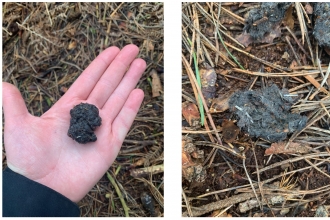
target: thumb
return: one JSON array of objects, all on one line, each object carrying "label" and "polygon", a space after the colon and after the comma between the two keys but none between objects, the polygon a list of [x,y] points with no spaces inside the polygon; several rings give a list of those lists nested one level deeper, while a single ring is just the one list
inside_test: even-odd
[{"label": "thumb", "polygon": [[18,89],[13,85],[9,83],[3,82],[2,83],[2,89],[3,107],[5,119],[7,122],[13,119],[14,121],[17,117],[21,117],[27,115],[28,113],[25,103]]}]

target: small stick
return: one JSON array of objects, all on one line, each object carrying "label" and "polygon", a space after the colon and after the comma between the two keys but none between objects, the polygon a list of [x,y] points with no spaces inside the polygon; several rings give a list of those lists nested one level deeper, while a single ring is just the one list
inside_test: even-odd
[{"label": "small stick", "polygon": [[329,117],[330,117],[330,115],[324,104],[321,102],[320,103],[320,104],[324,110],[325,110]]},{"label": "small stick", "polygon": [[324,84],[328,82],[325,81],[328,79],[330,72],[330,62],[326,73],[324,77],[322,82],[321,83],[320,87],[323,87]]},{"label": "small stick", "polygon": [[[254,72],[246,70],[244,70],[237,68],[233,68],[232,71],[242,73],[244,73],[257,76],[270,77],[285,77],[302,76],[306,76],[304,77],[314,74],[321,72],[319,70],[305,71],[296,72],[286,73],[287,72],[281,73],[272,73]],[[313,78],[315,82],[319,85],[319,83]],[[324,89],[326,93],[328,92]],[[313,85],[315,84],[311,82]]]},{"label": "small stick", "polygon": [[112,177],[110,173],[108,172],[107,171],[107,176],[111,183],[114,187],[117,194],[120,200],[124,210],[125,216],[125,217],[129,217],[129,215],[128,211],[130,210],[128,206],[127,206],[122,194],[118,186],[115,181]]},{"label": "small stick", "polygon": [[130,171],[130,175],[133,177],[138,178],[144,176],[152,175],[164,172],[164,165],[162,164],[160,165],[156,165],[154,166],[141,168],[137,169],[133,169]]},{"label": "small stick", "polygon": [[187,216],[189,217],[193,217],[193,215],[190,204],[183,189],[182,190],[182,196],[186,204],[186,207],[189,215]]},{"label": "small stick", "polygon": [[223,7],[221,7],[221,11],[222,10],[230,16],[234,18],[236,20],[242,24],[245,24],[245,20],[241,17],[228,10]]},{"label": "small stick", "polygon": [[304,32],[305,30],[303,25],[303,21],[302,21],[303,19],[301,13],[300,6],[298,2],[295,2],[295,5],[296,9],[299,22],[302,35],[302,43],[304,46],[304,40],[305,32]]},{"label": "small stick", "polygon": [[302,4],[300,3],[299,3],[304,14],[306,19],[307,19],[307,20],[310,25],[311,22],[307,14],[307,13],[304,8]]},{"label": "small stick", "polygon": [[[209,212],[219,209],[227,207],[234,204],[242,202],[254,197],[254,193],[240,193],[242,194],[235,195],[231,197],[215,202],[209,203],[205,205],[198,207],[198,209],[192,210],[193,216],[197,217]],[[182,214],[182,217],[187,217],[187,211]]]},{"label": "small stick", "polygon": [[315,169],[321,173],[329,178],[330,178],[330,176],[324,172],[320,170],[320,169],[307,159],[305,157],[305,161],[309,164]]},{"label": "small stick", "polygon": [[285,27],[292,36],[296,42],[299,47],[310,60],[312,60],[312,59],[309,55],[305,50],[301,44],[298,40],[296,36],[295,35],[288,26],[285,26]]},{"label": "small stick", "polygon": [[[260,202],[254,186],[250,177],[246,168],[245,163],[245,159],[243,159],[243,166],[244,170],[249,182],[254,194],[257,201],[261,210],[262,210],[262,206],[261,202]],[[260,191],[261,193],[261,190]]]},{"label": "small stick", "polygon": [[221,33],[222,33],[231,40],[240,46],[240,47],[245,48],[245,46],[243,45],[234,38],[228,34],[224,31],[220,29],[219,29]]},{"label": "small stick", "polygon": [[211,130],[199,131],[194,131],[186,130],[182,130],[182,133],[195,134],[203,134],[212,133],[221,132],[219,130],[213,131],[215,130]]},{"label": "small stick", "polygon": [[309,127],[317,121],[319,120],[327,114],[327,112],[324,112],[324,113],[314,119],[307,123],[307,124],[302,130],[298,131],[295,132],[291,137],[292,138],[290,138],[288,143],[293,141],[297,136],[307,128]]},{"label": "small stick", "polygon": [[[272,164],[259,170],[259,173],[261,173],[273,168],[278,167],[285,164],[290,163],[296,162],[302,160],[306,158],[323,157],[328,156],[329,158],[330,154],[326,152],[322,152],[320,153],[314,153],[307,155],[300,156],[298,157],[292,158],[282,161]],[[256,171],[252,173],[252,174],[256,174]],[[279,177],[283,176],[284,175],[279,175]]]},{"label": "small stick", "polygon": [[241,154],[236,152],[234,149],[228,148],[221,144],[218,144],[205,141],[198,141],[194,143],[196,144],[194,145],[201,145],[213,147],[221,150],[226,151],[234,155],[235,156],[242,158],[246,157],[242,155]]},{"label": "small stick", "polygon": [[285,38],[290,48],[294,55],[297,62],[299,66],[301,66],[300,59],[299,57],[298,59],[298,56],[292,46],[290,42],[290,40],[288,36],[285,37]]},{"label": "small stick", "polygon": [[51,17],[49,12],[47,3],[45,3],[46,11],[48,15],[50,21],[51,27],[53,25]]}]

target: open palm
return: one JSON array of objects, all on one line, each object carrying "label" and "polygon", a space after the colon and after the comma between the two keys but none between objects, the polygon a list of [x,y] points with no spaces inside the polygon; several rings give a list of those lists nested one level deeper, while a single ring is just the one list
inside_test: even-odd
[{"label": "open palm", "polygon": [[[36,117],[29,114],[20,93],[15,86],[3,82],[3,105],[5,120],[4,140],[8,167],[16,172],[53,189],[75,202],[83,198],[104,174],[116,158],[125,137],[137,113],[144,96],[142,90],[134,89],[146,66],[145,61],[136,58],[139,50],[135,45],[129,45],[120,50],[116,47],[111,47],[102,52],[79,77],[66,93],[53,107],[40,117]],[[70,109],[81,102],[97,105],[103,124],[95,130],[97,141],[85,144],[80,144],[76,142],[67,135],[70,122]]]}]

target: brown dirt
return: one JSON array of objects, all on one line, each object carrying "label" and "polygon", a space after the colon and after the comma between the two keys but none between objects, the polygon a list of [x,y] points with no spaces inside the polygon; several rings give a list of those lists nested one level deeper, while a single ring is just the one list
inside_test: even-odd
[{"label": "brown dirt", "polygon": [[[61,97],[80,74],[102,50],[110,46],[117,46],[121,48],[128,44],[136,44],[140,49],[139,56],[147,61],[147,69],[138,83],[138,88],[144,89],[145,97],[142,106],[115,162],[109,169],[112,173],[117,172],[116,179],[126,203],[130,210],[128,215],[142,217],[151,215],[141,204],[140,194],[144,191],[151,195],[155,200],[155,208],[158,216],[163,216],[163,172],[151,176],[147,175],[142,178],[135,178],[130,175],[131,170],[163,164],[163,95],[153,98],[150,71],[154,68],[163,83],[163,3],[3,3],[3,81],[14,84],[21,92],[30,113],[36,116],[40,116],[45,112]],[[124,216],[123,208],[118,196],[108,178],[105,175],[79,204],[81,211],[81,216]],[[6,166],[5,150],[3,146],[3,167]],[[133,164],[140,160],[145,160],[137,165]]]},{"label": "brown dirt", "polygon": [[[330,192],[321,191],[322,187],[329,190],[329,173],[330,140],[327,132],[330,119],[327,114],[310,125],[305,125],[323,129],[317,133],[308,128],[296,137],[295,140],[312,142],[311,147],[317,152],[322,153],[326,156],[319,156],[315,154],[306,160],[293,161],[302,155],[298,153],[292,154],[280,154],[264,157],[265,147],[271,144],[264,140],[249,137],[247,133],[241,130],[239,134],[231,144],[235,148],[244,147],[240,155],[245,155],[246,172],[241,158],[219,149],[215,155],[211,146],[196,145],[199,150],[203,150],[205,156],[202,161],[193,160],[198,164],[202,164],[207,173],[205,180],[200,182],[182,179],[182,184],[186,197],[182,199],[182,211],[184,216],[189,216],[188,206],[198,216],[214,216],[221,211],[225,211],[225,216],[245,217],[250,216],[298,216],[303,217],[315,215],[315,211],[318,206],[330,204]],[[229,50],[246,71],[263,72],[266,76],[255,76],[233,70],[233,65],[222,58],[216,58],[216,51],[219,51],[233,63],[235,62],[228,54],[219,38],[215,39],[216,20],[222,25],[221,30],[234,38],[241,34],[244,26],[223,10],[232,12],[244,19],[247,11],[254,7],[259,7],[260,3],[223,3],[219,19],[211,20],[218,16],[219,3],[183,3],[182,54],[190,64],[186,65],[183,61],[182,85],[183,91],[182,102],[193,102],[198,106],[188,73],[196,74],[195,67],[188,38],[192,41],[198,61],[199,70],[203,68],[205,62],[212,65],[217,76],[215,98],[224,96],[232,92],[249,89],[252,85],[253,90],[261,88],[262,84],[269,85],[274,82],[280,88],[292,89],[311,80],[302,76],[292,77],[267,77],[267,74],[285,72],[277,70],[230,47],[232,45],[262,60],[287,68],[291,68],[298,65],[293,52],[284,37],[288,36],[295,52],[299,55],[302,66],[318,69],[298,46],[296,42],[286,29],[284,23],[280,26],[282,33],[280,37],[274,39],[273,43],[268,44],[255,42],[244,48],[241,47],[226,36],[221,34],[224,42],[228,45]],[[209,129],[204,126],[191,127],[184,118],[182,122],[183,136],[189,136],[194,142],[203,141],[211,144],[213,138],[217,144],[216,134],[210,136],[203,131],[212,130],[211,121],[215,124],[223,144],[227,148],[231,148],[222,138],[223,131],[221,127],[224,120],[230,120],[237,121],[237,117],[228,110],[223,112],[211,114],[211,118],[205,117],[208,123]],[[248,177],[255,183],[254,187],[259,199],[263,196],[285,195],[285,202],[277,204],[264,204],[262,211],[259,206],[242,213],[238,209],[240,202],[232,200],[232,204],[223,207],[219,205],[221,201],[232,198],[240,193],[253,192]],[[311,25],[306,23],[314,57],[318,54],[323,69],[327,68],[330,60],[325,48],[318,47],[312,33],[315,16],[310,14]],[[318,104],[306,111],[301,108],[297,111],[311,120],[313,112],[320,111],[320,115],[325,113],[319,105],[320,100],[329,102],[329,97],[320,91],[311,101]],[[300,27],[295,7],[293,3],[292,16],[294,23],[293,31],[300,42],[302,42]],[[318,89],[312,85],[298,89],[300,100],[306,99]],[[321,165],[316,166],[319,170],[310,166],[308,161],[314,164],[323,161]],[[263,168],[268,168],[265,172],[261,172],[259,176],[254,172]],[[310,57],[310,53],[305,38],[304,48]],[[288,207],[288,213],[282,215],[279,211]],[[312,76],[318,80],[323,78],[319,73]],[[286,179],[292,181],[289,183],[276,184]],[[300,192],[293,199],[289,199],[296,191]],[[266,187],[275,187],[276,190],[267,191]],[[289,58],[282,58],[285,52],[289,54]],[[330,112],[330,105],[326,104],[326,110]],[[282,162],[280,166],[270,167],[273,165]],[[215,202],[219,202],[215,207],[210,208]],[[324,85],[325,90],[329,91],[329,86]],[[315,152],[308,152],[305,156],[311,155]],[[292,176],[284,174],[292,171]],[[296,105],[300,105],[304,101],[300,101]],[[209,156],[215,156],[210,159],[206,160]],[[240,68],[236,63],[234,68]],[[303,72],[300,68],[296,72]],[[285,141],[292,137],[292,133]],[[299,171],[297,169],[310,168]]]}]

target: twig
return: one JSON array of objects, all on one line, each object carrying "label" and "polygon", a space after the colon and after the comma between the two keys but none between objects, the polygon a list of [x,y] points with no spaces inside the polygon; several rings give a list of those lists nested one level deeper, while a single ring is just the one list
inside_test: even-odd
[{"label": "twig", "polygon": [[300,28],[302,35],[302,43],[304,46],[304,42],[305,30],[303,24],[303,19],[301,13],[299,2],[295,2],[295,5],[296,9],[299,22],[300,26]]},{"label": "twig", "polygon": [[330,175],[327,174],[321,170],[311,162],[307,159],[305,158],[304,160],[308,163],[315,169],[321,173],[329,178],[330,178]]},{"label": "twig", "polygon": [[245,156],[240,154],[241,153],[238,153],[233,149],[226,147],[221,144],[212,143],[205,141],[199,141],[195,142],[196,145],[200,145],[209,146],[225,151],[226,151],[234,155],[235,156],[242,158],[245,158]]},{"label": "twig", "polygon": [[294,39],[299,47],[307,57],[311,60],[313,59],[309,56],[309,55],[305,50],[303,46],[302,46],[300,42],[295,35],[288,26],[285,26],[286,30],[287,29]]},{"label": "twig", "polygon": [[245,24],[245,20],[239,16],[230,11],[223,7],[221,7],[221,11],[222,10],[230,16],[232,17],[240,23],[243,24]]},{"label": "twig", "polygon": [[[310,55],[312,59],[313,64],[315,67],[315,62],[313,53],[312,48],[309,37],[306,24],[303,16],[302,15],[302,8],[299,2],[295,2],[296,8],[297,13],[300,24],[303,29],[302,33],[302,37],[304,36],[306,37],[306,41],[310,52]],[[302,40],[303,42],[304,45],[304,40]]]},{"label": "twig", "polygon": [[186,130],[182,130],[182,133],[198,134],[202,134],[213,133],[220,132],[220,130],[215,130],[217,131],[211,130],[207,130],[203,131],[199,130],[201,131],[194,131]]},{"label": "twig", "polygon": [[184,201],[185,201],[187,210],[189,215],[187,216],[189,217],[193,217],[193,215],[189,201],[188,201],[185,193],[183,189],[182,190],[182,194]]},{"label": "twig", "polygon": [[244,170],[249,182],[254,194],[257,201],[261,210],[262,210],[262,206],[261,202],[260,202],[257,194],[251,179],[247,171],[245,164],[245,159],[243,159],[243,166]]},{"label": "twig", "polygon": [[313,124],[317,121],[319,120],[327,114],[327,112],[324,112],[323,114],[319,116],[314,119],[313,119],[309,122],[307,124],[304,128],[300,130],[295,132],[291,137],[288,142],[288,143],[293,141],[297,136],[307,128]]},{"label": "twig", "polygon": [[292,46],[290,42],[290,40],[288,36],[285,37],[285,38],[290,48],[294,55],[297,62],[299,66],[301,66],[300,59],[299,57],[298,59],[298,56]]},{"label": "twig", "polygon": [[130,170],[130,175],[136,178],[144,176],[152,175],[164,172],[164,166],[162,163],[161,165],[157,165],[149,167],[140,168],[138,169],[134,169]]},{"label": "twig", "polygon": [[110,173],[108,172],[107,171],[107,176],[111,183],[114,187],[117,194],[120,200],[124,210],[126,218],[127,217],[129,217],[129,215],[128,211],[130,210],[126,204],[126,203],[120,190],[114,179],[112,177]]},{"label": "twig", "polygon": [[[236,72],[245,73],[251,75],[267,77],[285,77],[302,76],[306,76],[318,73],[320,73],[320,71],[318,70],[304,71],[287,73],[286,72],[282,73],[283,72],[277,73],[271,73],[255,72],[246,70],[242,70],[237,68],[233,68],[232,71]],[[317,82],[318,86],[319,84],[313,77],[314,81],[313,81],[315,85]],[[328,92],[325,90],[324,88],[325,92]]]},{"label": "twig", "polygon": [[[198,207],[198,210],[192,210],[192,215],[195,217],[200,216],[206,213],[223,208],[227,207],[234,204],[242,202],[254,197],[254,193],[244,193],[237,195],[215,202],[209,203],[209,204]],[[183,217],[187,217],[188,212],[187,211],[182,214]],[[193,206],[192,209],[194,209]]]},{"label": "twig", "polygon": [[[307,155],[297,157],[288,159],[283,161],[278,162],[263,168],[259,170],[259,173],[263,172],[276,167],[283,165],[283,164],[296,162],[300,160],[302,160],[306,158],[321,157],[326,156],[330,156],[330,154],[325,152],[320,152],[322,153],[315,153]],[[257,173],[255,172],[251,173],[253,174]]]}]

